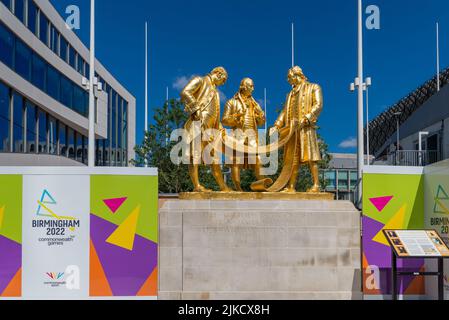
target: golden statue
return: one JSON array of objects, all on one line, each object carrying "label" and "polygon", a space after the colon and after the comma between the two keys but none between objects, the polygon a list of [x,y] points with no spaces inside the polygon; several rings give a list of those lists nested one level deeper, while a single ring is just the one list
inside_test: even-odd
[{"label": "golden statue", "polygon": [[[181,100],[185,106],[185,111],[189,114],[189,118],[185,125],[185,130],[191,134],[194,130],[194,122],[199,123],[201,127],[201,134],[209,129],[224,130],[220,122],[220,96],[217,87],[222,85],[227,81],[228,75],[226,71],[222,66],[212,69],[211,73],[203,77],[195,77],[186,85],[181,94]],[[199,175],[199,164],[203,161],[202,153],[209,143],[209,141],[202,141],[198,143],[194,140],[190,143],[190,153],[188,156],[192,159],[199,159],[200,163],[197,161],[191,161],[189,168],[189,173],[194,186],[194,192],[206,192],[210,191],[200,184]],[[225,184],[220,164],[215,160],[211,165],[211,171],[222,192],[228,192],[232,190]]]},{"label": "golden statue", "polygon": [[[252,96],[254,89],[254,82],[248,78],[242,79],[238,93],[226,103],[222,123],[220,123],[220,97],[217,88],[226,82],[227,74],[224,68],[218,67],[204,77],[197,77],[190,81],[181,94],[181,100],[190,116],[185,126],[189,137],[201,135],[207,137],[200,140],[189,139],[185,155],[192,160],[189,165],[189,173],[194,185],[194,193],[180,193],[180,199],[280,199],[333,200],[333,194],[320,192],[319,172],[318,163],[322,159],[316,131],[318,118],[323,108],[323,98],[320,86],[309,82],[300,67],[296,66],[288,71],[288,81],[293,87],[287,98],[284,108],[270,132],[271,137],[277,130],[279,139],[268,145],[259,145],[257,128],[265,124],[266,117],[262,109]],[[237,191],[241,191],[240,170],[249,168],[254,170],[258,180],[251,185],[252,193],[233,192],[225,183],[220,164],[224,153],[228,157],[228,152],[232,155],[230,163],[233,181]],[[262,176],[262,164],[260,155],[276,152],[284,147],[283,169],[275,182]],[[205,162],[203,153],[208,153],[214,156],[211,166],[212,173],[222,192],[213,193],[200,184],[198,173],[199,165]],[[313,180],[313,186],[305,193],[296,193],[299,170],[302,165],[309,165]],[[223,125],[231,127],[234,131],[234,135],[227,135]],[[214,129],[213,138],[206,134]]]},{"label": "golden statue", "polygon": [[275,123],[274,130],[279,130],[290,125],[295,120],[298,124],[295,134],[286,145],[284,151],[284,166],[279,178],[268,190],[276,193],[283,189],[283,192],[292,193],[296,192],[296,186],[300,165],[309,165],[313,179],[313,187],[307,191],[310,193],[320,193],[320,188],[318,163],[321,159],[321,155],[316,132],[318,119],[323,107],[323,101],[321,88],[318,84],[309,83],[300,67],[296,66],[289,70],[288,75],[288,81],[293,87],[292,91],[289,93],[284,109]]},{"label": "golden statue", "polygon": [[[237,138],[242,145],[258,148],[258,128],[266,123],[265,115],[261,107],[252,96],[254,89],[254,85],[253,80],[249,78],[245,78],[241,82],[239,90],[226,104],[222,121],[222,125],[231,127],[234,132],[238,132],[241,136]],[[240,169],[253,169],[258,180],[265,178],[261,176],[261,162],[260,157],[255,155],[251,158],[247,153],[243,153],[243,163],[234,160],[231,167],[232,179],[236,190],[241,192],[240,173]]]}]

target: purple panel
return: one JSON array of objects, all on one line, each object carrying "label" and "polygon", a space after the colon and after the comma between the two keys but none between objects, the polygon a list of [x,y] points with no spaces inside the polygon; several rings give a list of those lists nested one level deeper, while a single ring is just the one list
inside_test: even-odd
[{"label": "purple panel", "polygon": [[116,225],[92,214],[91,215],[91,239],[94,245],[100,260],[114,296],[136,296],[139,290],[157,265],[157,244],[136,234],[134,243],[134,247],[132,251],[110,244],[106,242],[107,238],[117,229]]},{"label": "purple panel", "polygon": [[4,291],[12,279],[21,267],[21,263],[22,249],[21,245],[5,237],[0,235],[0,294]]}]

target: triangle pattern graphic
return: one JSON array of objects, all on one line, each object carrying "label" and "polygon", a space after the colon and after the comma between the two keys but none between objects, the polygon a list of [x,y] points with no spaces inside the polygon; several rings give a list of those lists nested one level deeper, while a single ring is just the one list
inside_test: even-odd
[{"label": "triangle pattern graphic", "polygon": [[109,237],[106,242],[131,251],[133,250],[136,231],[139,216],[141,210],[141,206],[139,205],[130,214]]},{"label": "triangle pattern graphic", "polygon": [[140,289],[138,293],[137,292],[137,296],[157,296],[157,288],[158,288],[157,284],[158,274],[157,267],[156,267]]},{"label": "triangle pattern graphic", "polygon": [[0,236],[0,271],[1,269],[0,278],[0,293],[4,291],[8,286],[11,281],[17,273],[21,266],[22,262],[22,246],[19,244],[1,235]]},{"label": "triangle pattern graphic", "polygon": [[[51,205],[56,205],[57,203],[53,197],[48,191],[49,190],[44,190],[40,200],[41,203]],[[47,213],[43,213],[41,212],[42,206],[40,205],[39,204],[38,209],[36,214],[39,215],[43,215],[47,216],[48,215]]]},{"label": "triangle pattern graphic", "polygon": [[449,200],[449,196],[441,185],[439,185],[436,197],[435,198],[434,213],[443,214],[449,214],[449,210],[447,206],[445,205],[443,201],[445,200]]},{"label": "triangle pattern graphic", "polygon": [[0,208],[0,230],[2,229],[3,221],[4,220],[5,206],[1,207]]},{"label": "triangle pattern graphic", "polygon": [[370,202],[374,205],[379,212],[382,212],[383,210],[389,203],[393,198],[393,196],[384,196],[386,197],[369,198]]},{"label": "triangle pattern graphic", "polygon": [[373,239],[373,241],[377,242],[386,246],[389,246],[389,244],[382,231],[382,230],[389,229],[400,229],[404,228],[405,216],[407,206],[405,203],[401,208],[387,223],[381,231],[379,231]]},{"label": "triangle pattern graphic", "polygon": [[91,239],[90,244],[90,287],[89,285],[90,296],[101,297],[113,296],[112,291],[109,284],[98,256],[95,248]]},{"label": "triangle pattern graphic", "polygon": [[157,257],[158,255],[157,244],[136,234],[134,243],[134,247],[132,251],[107,243],[106,239],[117,229],[116,225],[91,213],[91,239],[111,289],[114,296],[136,296],[145,283],[157,266]]},{"label": "triangle pattern graphic", "polygon": [[22,268],[20,268],[15,275],[11,281],[5,289],[0,295],[0,296],[5,297],[11,298],[12,297],[21,297],[22,292],[21,294],[22,283],[21,278],[22,280]]},{"label": "triangle pattern graphic", "polygon": [[103,201],[107,207],[111,210],[112,213],[116,213],[118,210],[123,204],[127,199],[127,197],[122,197],[124,198],[119,198],[107,199],[103,200]]}]

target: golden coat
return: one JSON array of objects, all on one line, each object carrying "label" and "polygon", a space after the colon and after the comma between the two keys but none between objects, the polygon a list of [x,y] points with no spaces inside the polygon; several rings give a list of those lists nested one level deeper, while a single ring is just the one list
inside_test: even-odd
[{"label": "golden coat", "polygon": [[283,111],[279,116],[276,125],[279,128],[289,126],[291,121],[298,120],[300,124],[302,120],[307,119],[307,124],[300,129],[295,150],[286,150],[285,152],[295,152],[295,163],[317,162],[321,160],[321,155],[316,132],[317,126],[318,118],[323,108],[323,100],[321,87],[319,85],[305,82],[292,90],[287,97],[287,101]]}]

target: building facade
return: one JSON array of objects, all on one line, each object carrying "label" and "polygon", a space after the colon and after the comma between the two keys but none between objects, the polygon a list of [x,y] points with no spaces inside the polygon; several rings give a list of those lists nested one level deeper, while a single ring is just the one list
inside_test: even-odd
[{"label": "building facade", "polygon": [[[383,165],[414,166],[425,166],[449,158],[449,68],[440,73],[440,89],[438,91],[437,78],[435,77],[426,82],[394,105],[383,112],[370,122],[370,152],[374,155],[376,160],[374,164]],[[426,133],[421,135],[421,151],[420,148],[420,133]]]},{"label": "building facade", "polygon": [[357,154],[335,154],[331,154],[332,158],[329,164],[329,168],[321,172],[322,178],[326,183],[326,192],[334,193],[337,200],[348,200],[354,202],[355,200],[355,194],[357,186],[357,177],[358,173],[357,168]]},{"label": "building facade", "polygon": [[[89,50],[66,24],[64,20],[48,0],[0,0],[0,165],[87,165],[88,135],[88,117],[89,105],[88,88],[82,84],[89,78]],[[130,160],[134,158],[136,100],[106,69],[97,59],[95,74],[102,87],[96,90],[95,130],[96,136],[96,166],[128,166]]]}]

